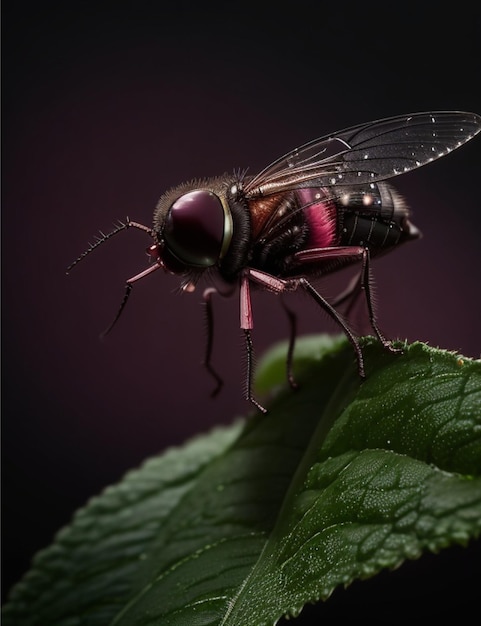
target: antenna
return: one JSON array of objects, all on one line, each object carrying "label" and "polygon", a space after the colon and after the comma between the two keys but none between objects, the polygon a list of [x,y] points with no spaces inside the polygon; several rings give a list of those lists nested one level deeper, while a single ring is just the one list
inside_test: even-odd
[{"label": "antenna", "polygon": [[106,234],[100,231],[100,237],[95,235],[95,243],[89,243],[88,249],[81,254],[68,266],[66,272],[67,274],[81,261],[98,247],[119,233],[129,228],[133,227],[142,230],[155,239],[153,229],[136,222],[132,222],[127,216],[126,222],[119,221],[115,226],[114,230]]}]

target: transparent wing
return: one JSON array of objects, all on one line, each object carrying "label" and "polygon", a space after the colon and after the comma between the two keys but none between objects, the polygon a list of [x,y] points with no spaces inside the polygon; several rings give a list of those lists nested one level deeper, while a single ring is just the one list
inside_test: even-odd
[{"label": "transparent wing", "polygon": [[282,156],[247,182],[244,191],[249,197],[260,196],[300,187],[362,184],[390,178],[419,167],[445,155],[474,137],[481,129],[481,116],[474,113],[451,111],[418,113],[388,118],[356,126],[310,142]]}]

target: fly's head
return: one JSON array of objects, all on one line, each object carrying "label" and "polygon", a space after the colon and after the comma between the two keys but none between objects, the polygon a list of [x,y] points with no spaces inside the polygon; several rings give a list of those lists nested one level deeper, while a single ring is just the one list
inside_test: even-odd
[{"label": "fly's head", "polygon": [[154,212],[153,238],[156,243],[148,249],[148,253],[168,272],[188,277],[182,288],[190,290],[203,271],[218,266],[229,249],[233,233],[233,219],[227,198],[225,179],[220,178],[207,181],[194,181],[183,184],[166,192],[160,199]]}]

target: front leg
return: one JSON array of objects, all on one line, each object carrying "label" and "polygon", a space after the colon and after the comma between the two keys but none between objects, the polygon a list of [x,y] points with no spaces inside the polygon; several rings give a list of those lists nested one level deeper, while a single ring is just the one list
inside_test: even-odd
[{"label": "front leg", "polygon": [[219,293],[214,287],[205,289],[203,293],[203,299],[205,304],[207,335],[205,355],[203,364],[207,370],[216,381],[216,386],[211,393],[211,396],[214,397],[219,393],[223,385],[223,380],[211,364],[214,332],[214,323],[212,299],[212,295]]},{"label": "front leg", "polygon": [[251,334],[253,326],[253,321],[250,291],[250,281],[254,281],[265,289],[279,295],[286,291],[293,291],[301,287],[340,325],[355,350],[358,364],[358,371],[361,378],[365,378],[364,360],[361,348],[358,340],[345,321],[339,314],[311,284],[306,278],[281,279],[256,269],[246,268],[241,276],[240,295],[240,323],[245,335],[247,352],[246,398],[265,414],[266,410],[255,398],[252,393],[253,361],[253,348]]},{"label": "front leg", "polygon": [[258,410],[265,414],[267,411],[255,398],[252,391],[252,385],[254,366],[254,357],[253,344],[251,335],[251,331],[253,327],[253,321],[249,277],[249,270],[245,270],[241,276],[240,291],[240,326],[244,333],[246,345],[246,386],[245,391],[247,400],[251,402]]},{"label": "front leg", "polygon": [[[247,268],[243,273],[241,277],[240,292],[240,324],[241,328],[244,332],[246,343],[247,364],[246,387],[246,398],[263,413],[267,412],[265,408],[254,398],[252,391],[252,385],[254,366],[254,357],[251,333],[253,326],[253,320],[250,290],[250,280],[255,282],[265,289],[279,295],[288,290],[291,291],[297,289],[297,281],[280,279],[270,274],[251,268]],[[295,341],[296,326],[295,315],[284,305],[284,307],[289,317],[290,325],[290,339],[287,360],[287,378],[290,385],[295,390],[297,387],[292,371],[292,360]]]}]

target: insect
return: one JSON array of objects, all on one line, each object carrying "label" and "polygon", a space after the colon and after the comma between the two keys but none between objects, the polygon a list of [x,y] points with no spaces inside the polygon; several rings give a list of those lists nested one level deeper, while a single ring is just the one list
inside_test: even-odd
[{"label": "insect", "polygon": [[[100,237],[68,267],[68,271],[100,245],[118,233],[131,228],[144,230],[153,241],[147,251],[152,264],[127,280],[124,297],[108,332],[118,320],[137,281],[160,269],[180,276],[182,291],[193,292],[202,276],[212,283],[203,293],[207,318],[207,339],[204,365],[217,382],[213,395],[220,390],[223,381],[211,364],[214,331],[212,294],[230,295],[239,287],[240,325],[245,337],[247,361],[246,398],[261,411],[265,411],[252,392],[253,362],[251,288],[256,287],[281,295],[287,291],[303,290],[341,326],[354,349],[359,375],[365,377],[364,360],[359,340],[338,308],[342,304],[349,306],[364,293],[371,328],[386,350],[397,351],[378,328],[371,293],[371,260],[421,235],[410,219],[410,211],[400,195],[387,180],[424,165],[447,154],[475,136],[481,129],[481,117],[474,113],[445,111],[397,116],[359,125],[309,142],[285,154],[254,176],[238,173],[184,183],[166,192],[155,207],[152,228],[133,221],[119,222],[113,231]],[[330,303],[312,284],[315,279],[357,262],[361,270],[347,290]],[[292,387],[296,386],[292,369],[292,361],[296,331],[295,317],[287,308],[291,328],[287,362],[287,378]],[[220,278],[223,287],[214,286]]]}]

